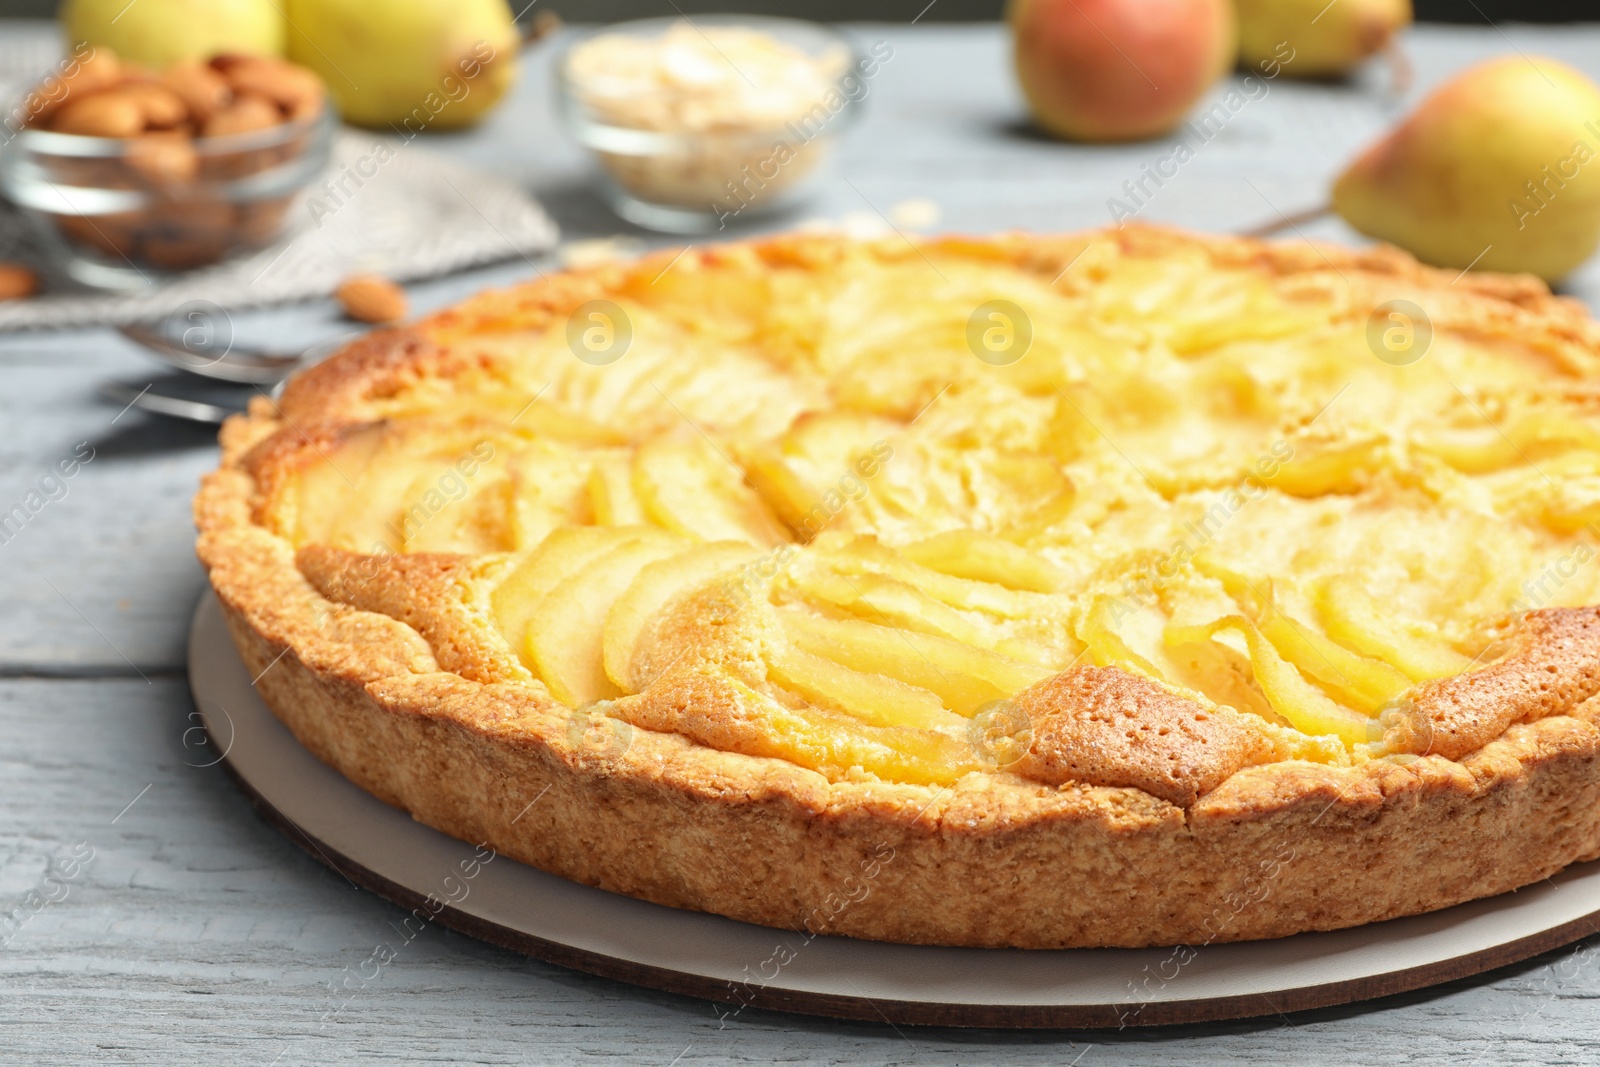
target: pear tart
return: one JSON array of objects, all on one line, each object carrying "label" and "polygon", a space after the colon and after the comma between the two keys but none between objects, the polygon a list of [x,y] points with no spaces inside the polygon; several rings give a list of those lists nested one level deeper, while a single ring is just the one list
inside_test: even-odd
[{"label": "pear tart", "polygon": [[199,552],[260,693],[307,747],[368,791],[432,826],[568,878],[630,896],[791,929],[915,943],[1039,947],[1199,944],[1350,926],[1502,893],[1600,853],[1600,581],[1593,524],[1600,515],[1600,327],[1529,278],[1435,272],[1390,249],[1355,252],[1132,228],[1064,237],[859,241],[811,235],[700,249],[555,274],[359,340],[224,427],[222,462],[198,496]]}]

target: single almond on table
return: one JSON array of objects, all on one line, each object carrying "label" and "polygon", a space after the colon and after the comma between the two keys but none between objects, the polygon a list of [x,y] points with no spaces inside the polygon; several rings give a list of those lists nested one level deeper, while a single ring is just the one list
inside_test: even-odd
[{"label": "single almond on table", "polygon": [[115,138],[131,137],[143,131],[145,124],[144,111],[137,98],[113,89],[68,102],[55,113],[50,128],[56,132],[88,136]]},{"label": "single almond on table", "polygon": [[232,100],[233,93],[226,79],[208,65],[197,60],[174,63],[160,74],[161,83],[183,101],[195,123],[201,127]]},{"label": "single almond on table", "polygon": [[266,98],[251,94],[241,94],[230,104],[217,111],[204,125],[201,133],[206,137],[217,137],[246,133],[264,129],[281,124],[282,115],[277,106]]},{"label": "single almond on table", "polygon": [[19,264],[11,263],[0,263],[0,301],[26,298],[37,292],[38,286],[37,277],[33,271]]},{"label": "single almond on table", "polygon": [[377,274],[351,275],[341,283],[335,293],[347,316],[358,321],[379,324],[398,321],[406,315],[408,308],[407,294],[395,283]]}]

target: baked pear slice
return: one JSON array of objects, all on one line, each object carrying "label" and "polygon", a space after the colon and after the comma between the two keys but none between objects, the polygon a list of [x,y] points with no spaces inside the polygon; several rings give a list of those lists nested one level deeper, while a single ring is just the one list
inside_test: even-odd
[{"label": "baked pear slice", "polygon": [[640,570],[606,615],[603,633],[602,663],[605,676],[624,693],[639,692],[651,679],[641,679],[635,667],[635,655],[644,632],[679,598],[751,563],[761,555],[758,549],[743,541],[722,541],[693,547],[683,552],[650,562]]},{"label": "baked pear slice", "polygon": [[952,711],[969,718],[986,703],[1006,698],[1056,673],[1048,668],[1021,662],[939,636],[851,619],[837,619],[794,609],[780,609],[778,613],[791,644],[800,651],[834,661],[857,671],[880,675],[931,691]]},{"label": "baked pear slice", "polygon": [[634,458],[633,487],[648,517],[660,526],[696,541],[738,540],[768,548],[792,539],[755,490],[745,483],[743,471],[702,441],[657,440],[641,445]]},{"label": "baked pear slice", "polygon": [[591,559],[554,587],[537,605],[526,629],[526,654],[556,700],[574,707],[622,695],[622,690],[607,677],[603,665],[603,635],[608,612],[645,566],[681,552],[686,545],[682,538],[652,529],[640,537]]},{"label": "baked pear slice", "polygon": [[555,530],[503,578],[490,597],[491,608],[502,635],[532,669],[534,665],[526,653],[526,635],[529,623],[542,600],[558,585],[599,557],[617,548],[660,532],[644,526],[618,527],[572,526]]}]

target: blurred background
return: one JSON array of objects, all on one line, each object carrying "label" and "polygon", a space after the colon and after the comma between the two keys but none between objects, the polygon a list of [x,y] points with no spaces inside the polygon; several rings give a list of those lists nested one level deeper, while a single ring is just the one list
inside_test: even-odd
[{"label": "blurred background", "polygon": [[96,321],[150,324],[198,293],[230,310],[338,295],[348,317],[367,323],[405,318],[404,283],[498,261],[625,255],[675,234],[723,239],[775,226],[838,229],[860,236],[884,230],[1066,230],[1138,220],[1237,233],[1388,241],[1439,267],[1527,273],[1582,290],[1584,270],[1600,273],[1600,108],[1598,0],[990,0],[0,0],[0,100],[14,99],[0,138],[0,330]]},{"label": "blurred background", "polygon": [[[998,19],[1005,0],[937,0],[930,7],[925,0],[784,0],[775,3],[758,0],[677,0],[673,5],[660,0],[542,0],[538,9],[554,11],[569,21],[608,21],[674,14],[674,8],[687,13],[716,12],[760,13],[827,21],[909,21],[921,14],[921,21],[962,21]],[[1596,18],[1597,0],[1415,0],[1417,20],[1470,23],[1494,20],[1557,22]],[[60,0],[0,0],[0,17],[53,17]]]}]

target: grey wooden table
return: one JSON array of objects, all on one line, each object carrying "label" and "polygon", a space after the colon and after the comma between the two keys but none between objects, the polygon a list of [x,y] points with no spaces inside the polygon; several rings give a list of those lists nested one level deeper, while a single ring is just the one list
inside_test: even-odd
[{"label": "grey wooden table", "polygon": [[[98,1061],[270,1065],[369,1062],[717,1064],[722,1063],[1380,1063],[1395,1058],[1480,1065],[1600,1063],[1600,943],[1591,942],[1466,982],[1346,1008],[1232,1024],[1149,1031],[1018,1033],[901,1029],[744,1011],[724,1029],[709,1004],[632,988],[531,961],[433,926],[326,1024],[336,990],[391,930],[401,912],[321,866],[258,818],[225,776],[184,744],[193,711],[184,674],[185,630],[204,581],[191,553],[190,493],[215,456],[210,433],[125,411],[95,398],[102,380],[148,381],[153,366],[108,330],[0,335],[0,512],[25,498],[56,463],[87,444],[94,458],[68,481],[44,484],[55,498],[0,549],[0,1060],[21,1063]],[[1169,146],[1065,147],[1026,133],[998,27],[857,27],[864,41],[888,40],[895,54],[871,83],[866,115],[812,209],[823,216],[876,215],[911,197],[935,200],[952,230],[1071,229],[1108,222],[1107,200]],[[1143,208],[1142,216],[1201,228],[1234,229],[1318,203],[1333,169],[1402,110],[1375,69],[1345,86],[1270,83]],[[555,126],[544,65],[534,60],[513,100],[479,129],[425,144],[527,182],[573,238],[622,230],[595,198],[584,162]],[[1600,29],[1482,28],[1413,32],[1418,92],[1475,59],[1512,50],[1558,56],[1600,78]],[[340,328],[331,305],[316,304],[234,316],[239,341],[287,344],[312,341]],[[414,305],[423,310],[531,272],[519,262],[412,287]],[[1569,283],[1592,307],[1600,295],[1600,260]],[[1336,221],[1307,232],[1354,241]],[[49,32],[12,23],[0,35]]]}]

